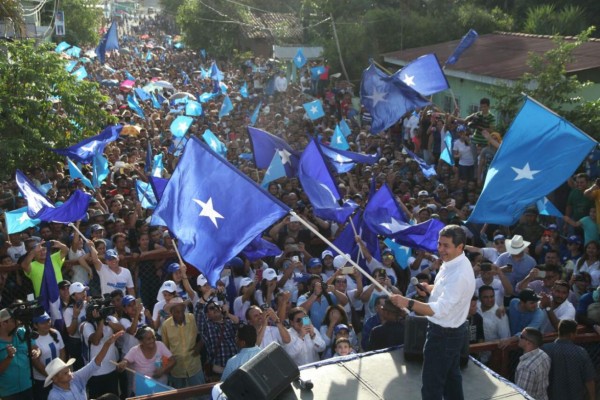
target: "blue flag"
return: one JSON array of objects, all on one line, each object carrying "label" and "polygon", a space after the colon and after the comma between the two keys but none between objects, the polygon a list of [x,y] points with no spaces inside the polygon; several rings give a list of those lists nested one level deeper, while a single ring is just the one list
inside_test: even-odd
[{"label": "blue flag", "polygon": [[39,303],[50,316],[53,322],[63,319],[60,310],[60,299],[57,280],[51,258],[52,254],[52,241],[48,241],[45,243],[47,250],[40,289]]},{"label": "blue flag", "polygon": [[92,182],[94,188],[99,188],[110,172],[109,167],[108,160],[104,156],[102,152],[95,154],[92,165],[93,169]]},{"label": "blue flag", "polygon": [[143,89],[141,88],[135,88],[134,90],[136,95],[138,96],[141,101],[146,101],[151,99],[150,94]]},{"label": "blue flag", "polygon": [[289,146],[289,144],[282,139],[267,132],[253,127],[248,127],[248,131],[253,150],[255,164],[257,168],[262,169],[268,168],[276,151],[280,154],[282,162],[286,170],[286,176],[294,176],[299,160],[298,153]]},{"label": "blue flag", "polygon": [[[98,45],[95,50],[97,57],[101,64],[104,64],[105,62],[106,51],[110,51],[112,49],[119,49],[118,43],[117,26],[116,20],[112,22],[112,23],[109,29],[105,35],[101,39]],[[114,46],[116,42],[116,47]]]},{"label": "blue flag", "polygon": [[449,84],[443,71],[435,54],[427,54],[416,59],[394,74],[395,79],[400,80],[423,96],[428,96],[445,90],[449,88]]},{"label": "blue flag", "polygon": [[27,206],[19,209],[11,211],[7,211],[5,214],[6,223],[7,227],[7,231],[8,235],[21,232],[28,228],[36,226],[41,222],[39,219],[31,219],[27,214]]},{"label": "blue flag", "polygon": [[135,392],[136,396],[148,395],[167,391],[175,389],[147,376],[145,376],[139,373],[135,373]]},{"label": "blue flag", "polygon": [[[351,224],[348,223],[332,243],[345,253],[350,255],[353,260],[358,260],[357,262],[366,272],[371,273],[370,269],[366,264],[365,256],[359,257],[359,247],[355,239],[355,234]],[[353,224],[358,231],[358,234],[366,245],[373,258],[381,261],[381,253],[377,234],[373,233],[364,223],[362,213],[358,211],[352,218]],[[366,277],[362,280],[366,282]]]},{"label": "blue flag", "polygon": [[63,52],[71,46],[70,44],[64,41],[60,43],[59,43],[55,49],[56,54],[57,53],[61,53]]},{"label": "blue flag", "polygon": [[393,252],[396,262],[404,269],[408,268],[408,260],[411,256],[412,251],[410,247],[400,245],[391,239],[387,238],[383,241],[389,249]]},{"label": "blue flag", "polygon": [[302,48],[299,48],[296,55],[293,60],[294,64],[298,69],[303,67],[306,63],[307,62],[306,58],[303,53]]},{"label": "blue flag", "polygon": [[340,201],[341,197],[338,190],[336,182],[329,171],[316,143],[313,139],[306,147],[301,156],[298,171],[298,177],[306,194],[314,208],[314,214],[320,217],[342,223],[353,213],[356,207],[351,204],[340,205]]},{"label": "blue flag", "polygon": [[330,165],[334,167],[337,173],[344,173],[350,171],[358,163],[364,163],[370,165],[378,162],[379,158],[378,154],[369,155],[352,152],[333,148],[321,143],[319,145],[322,153],[327,159]]},{"label": "blue flag", "polygon": [[406,113],[425,106],[430,102],[403,82],[386,75],[372,64],[363,72],[361,84],[361,101],[372,117],[371,133],[378,133],[388,128],[397,122]]},{"label": "blue flag", "polygon": [[188,100],[186,104],[185,110],[185,114],[188,116],[201,116],[203,112],[202,104],[198,102],[193,100]]},{"label": "blue flag", "polygon": [[224,143],[222,143],[216,135],[209,129],[206,129],[202,136],[204,140],[211,148],[214,152],[222,156],[226,158],[227,148]]},{"label": "blue flag", "polygon": [[153,157],[153,160],[151,174],[152,177],[161,178],[163,173],[164,166],[163,159],[163,153],[159,153]]},{"label": "blue flag", "polygon": [[84,175],[83,174],[80,169],[71,159],[67,158],[68,167],[71,180],[80,179],[84,185],[88,187],[93,190],[94,188],[91,181]]},{"label": "blue flag", "polygon": [[[152,216],[152,225],[165,225],[178,239],[179,250],[183,258],[201,270],[213,287],[216,283],[225,263],[242,251],[249,243],[266,229],[289,212],[289,207],[280,202],[258,186],[235,167],[219,156],[197,138],[192,137],[188,142],[181,158],[174,171]],[[222,190],[224,181],[228,183],[229,190]]]},{"label": "blue flag", "polygon": [[87,210],[91,196],[79,190],[75,191],[68,200],[58,207],[54,206],[50,202],[35,186],[25,175],[22,171],[17,170],[15,178],[20,192],[27,201],[28,205],[28,217],[38,219],[42,221],[68,223],[83,219],[86,215]]},{"label": "blue flag", "polygon": [[136,78],[130,73],[126,70],[123,71],[127,80],[136,81]]},{"label": "blue flag", "polygon": [[150,183],[147,183],[140,180],[136,180],[136,189],[138,196],[138,200],[140,201],[142,208],[147,209],[154,209],[158,203],[153,190]]},{"label": "blue flag", "polygon": [[440,159],[452,166],[454,166],[454,159],[452,147],[453,146],[452,135],[448,130],[444,135],[444,139],[442,143],[442,149]]},{"label": "blue flag", "polygon": [[551,216],[553,216],[559,218],[563,218],[563,214],[549,201],[547,197],[544,197],[544,198],[537,201],[536,204],[537,207],[540,215]]},{"label": "blue flag", "polygon": [[255,261],[264,257],[274,256],[278,256],[282,254],[282,250],[275,244],[266,240],[259,236],[253,240],[244,248],[242,252],[251,262]]},{"label": "blue flag", "polygon": [[215,81],[219,81],[219,82],[223,80],[223,74],[219,69],[214,61],[213,61],[211,65],[210,72],[210,76],[211,80]]},{"label": "blue flag", "polygon": [[370,197],[365,208],[363,217],[366,225],[374,232],[380,235],[394,239],[398,243],[413,248],[418,248],[433,252],[437,251],[437,247],[439,232],[445,225],[437,219],[431,219],[417,225],[410,225],[406,216],[397,203],[387,184],[384,184],[374,195]]},{"label": "blue flag", "polygon": [[202,103],[208,102],[209,101],[213,98],[217,96],[215,93],[207,92],[203,92],[199,97],[199,101]]},{"label": "blue flag", "polygon": [[414,153],[407,148],[403,148],[406,152],[412,159],[416,161],[425,177],[428,179],[432,177],[437,175],[437,173],[435,169],[435,165],[431,165],[427,164],[424,160],[419,157]]},{"label": "blue flag", "polygon": [[317,100],[303,104],[303,106],[308,116],[311,120],[315,120],[325,116],[321,101],[317,99]]},{"label": "blue flag", "polygon": [[461,55],[465,51],[475,42],[478,37],[477,31],[470,29],[467,33],[462,39],[454,51],[450,56],[445,63],[451,65],[456,63]]},{"label": "blue flag", "polygon": [[226,95],[224,99],[220,110],[218,115],[220,119],[228,115],[233,109],[233,105],[228,95]]},{"label": "blue flag", "polygon": [[114,141],[118,138],[123,126],[121,125],[111,125],[106,128],[99,134],[83,140],[75,145],[62,149],[50,149],[54,152],[60,155],[66,156],[78,162],[85,163],[91,162],[96,153],[103,153],[107,144]]},{"label": "blue flag", "polygon": [[71,47],[65,51],[65,54],[75,58],[79,58],[80,56],[81,50],[82,49],[76,46],[73,46]]},{"label": "blue flag", "polygon": [[339,124],[339,126],[342,132],[346,138],[352,133],[350,128],[347,123],[345,119],[342,119]]},{"label": "blue flag", "polygon": [[187,116],[183,116],[179,115],[171,124],[170,127],[171,133],[172,131],[173,136],[180,138],[184,136],[193,122],[193,118]]},{"label": "blue flag", "polygon": [[66,64],[65,68],[67,72],[71,73],[75,67],[78,63],[79,62],[75,60],[71,60]]},{"label": "blue flag", "polygon": [[488,170],[482,192],[468,221],[478,223],[490,223],[509,226],[517,222],[526,207],[550,193],[569,178],[597,143],[591,138],[567,121],[530,98],[526,98],[525,103],[511,124]]},{"label": "blue flag", "polygon": [[257,122],[260,112],[260,111],[262,104],[262,100],[256,107],[253,112],[250,119],[251,124],[249,125],[254,126],[255,126]]},{"label": "blue flag", "polygon": [[145,116],[144,112],[139,103],[134,95],[130,94],[128,94],[127,99],[127,103],[130,109],[136,113],[139,117],[145,120]]},{"label": "blue flag", "polygon": [[318,80],[322,74],[323,74],[327,71],[326,70],[324,66],[317,66],[311,68],[311,76],[312,80]]},{"label": "blue flag", "polygon": [[161,107],[161,105],[156,97],[154,93],[152,93],[150,94],[153,108],[158,109],[162,108]]},{"label": "blue flag", "polygon": [[348,150],[350,147],[346,139],[339,126],[340,125],[336,125],[334,132],[334,134],[331,140],[330,147],[337,149],[344,150]]},{"label": "blue flag", "polygon": [[145,61],[148,62],[152,60],[153,56],[150,50],[148,50],[145,57]]},{"label": "blue flag", "polygon": [[75,77],[77,81],[81,81],[87,77],[88,75],[86,68],[83,66],[82,66],[79,68],[74,72],[71,75]]},{"label": "blue flag", "polygon": [[160,200],[168,182],[168,179],[153,176],[149,176],[148,178],[153,190],[155,196],[158,202]]},{"label": "blue flag", "polygon": [[244,82],[240,89],[240,95],[244,98],[248,98],[249,95],[248,92],[247,82]]},{"label": "blue flag", "polygon": [[285,168],[284,167],[279,153],[275,152],[271,163],[266,171],[262,182],[260,187],[267,188],[269,183],[282,177],[286,176]]}]

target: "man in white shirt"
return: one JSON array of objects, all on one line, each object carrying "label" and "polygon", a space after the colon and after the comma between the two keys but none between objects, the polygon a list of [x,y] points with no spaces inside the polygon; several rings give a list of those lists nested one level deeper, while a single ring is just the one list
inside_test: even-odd
[{"label": "man in white shirt", "polygon": [[97,271],[100,278],[102,294],[110,294],[113,290],[118,289],[130,295],[135,295],[134,286],[131,273],[128,269],[119,266],[119,257],[117,251],[113,249],[106,250],[105,259],[107,264],[102,263],[99,259],[93,242],[87,241],[90,248],[90,253],[92,257],[92,261]]},{"label": "man in white shirt", "polygon": [[478,294],[479,299],[478,310],[483,319],[484,335],[485,341],[491,341],[503,339],[511,336],[508,318],[505,313],[499,318],[497,314],[498,306],[495,300],[495,291],[493,287],[486,285],[479,287]]},{"label": "man in white shirt", "polygon": [[325,342],[317,329],[315,329],[305,311],[302,307],[296,307],[289,312],[289,319],[291,326],[288,330],[292,341],[287,345],[284,348],[295,362],[300,366],[319,361],[319,353],[325,350]]},{"label": "man in white shirt", "polygon": [[495,292],[495,298],[496,304],[500,307],[504,307],[504,298],[512,296],[514,292],[511,284],[507,277],[504,274],[501,268],[488,262],[484,262],[480,264],[480,276],[476,280],[476,290],[483,286],[491,286]]},{"label": "man in white shirt", "polygon": [[542,333],[549,333],[557,331],[559,322],[562,320],[575,320],[576,311],[574,307],[568,299],[570,289],[568,282],[561,280],[556,280],[552,289],[552,297],[542,292],[540,303],[540,309],[545,310],[547,318],[542,324],[541,329]]},{"label": "man in white shirt", "polygon": [[[263,311],[260,307],[252,305],[246,312],[245,315],[247,322],[256,329],[257,335],[256,345],[263,349],[273,342],[276,342],[282,346],[290,343],[291,339],[290,334],[272,308],[267,308]],[[276,326],[269,325],[269,321],[273,322]]]}]

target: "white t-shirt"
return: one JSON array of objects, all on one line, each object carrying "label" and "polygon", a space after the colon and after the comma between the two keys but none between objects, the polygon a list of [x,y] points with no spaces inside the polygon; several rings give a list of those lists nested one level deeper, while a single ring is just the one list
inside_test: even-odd
[{"label": "white t-shirt", "polygon": [[[80,334],[79,329],[80,324],[85,321],[86,314],[87,302],[84,302],[83,306],[78,317],[78,326],[76,330],[74,335],[69,335],[69,337],[77,339],[81,338]],[[66,328],[70,326],[73,320],[73,306],[68,306],[70,307],[65,308],[63,312],[63,317]]]},{"label": "white t-shirt", "polygon": [[453,150],[459,152],[459,165],[466,166],[474,166],[474,159],[471,147],[460,140],[455,141],[453,146]]},{"label": "white t-shirt", "polygon": [[[103,335],[98,345],[94,345],[89,342],[89,338],[96,330],[93,324],[89,322],[85,322],[80,329],[82,332],[82,341],[89,349],[89,361],[94,360],[96,356],[100,351],[104,344],[113,334],[113,330],[108,325],[104,325],[103,330]],[[117,348],[114,343],[110,347],[100,367],[92,376],[98,376],[105,375],[112,372],[116,369],[116,365],[110,361],[118,362],[118,353]],[[115,317],[110,316],[109,318],[113,322],[117,322]],[[83,355],[87,358],[87,354]]]},{"label": "white t-shirt", "polygon": [[120,270],[118,274],[112,271],[106,264],[103,264],[98,272],[100,278],[101,284],[101,288],[102,294],[110,294],[113,290],[118,289],[122,290],[124,294],[127,294],[127,288],[133,288],[134,286],[132,278],[131,273],[127,268],[119,267]]},{"label": "white t-shirt", "polygon": [[[44,336],[40,335],[36,340],[36,344],[41,352],[40,359],[44,367],[48,365],[52,360],[60,356],[60,350],[64,348],[64,343],[60,333],[56,331],[58,343],[57,341],[56,343],[50,334]],[[34,379],[37,380],[44,381],[45,377],[40,372],[33,368]]]},{"label": "white t-shirt", "polygon": [[11,258],[14,263],[17,263],[19,258],[27,253],[24,242],[22,242],[20,246],[12,246],[7,249],[7,253]]}]

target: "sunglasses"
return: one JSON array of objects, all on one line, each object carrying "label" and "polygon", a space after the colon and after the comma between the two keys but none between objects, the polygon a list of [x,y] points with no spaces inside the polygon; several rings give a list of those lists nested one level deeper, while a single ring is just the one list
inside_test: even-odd
[{"label": "sunglasses", "polygon": [[304,317],[301,317],[294,319],[294,322],[297,323],[301,323]]}]

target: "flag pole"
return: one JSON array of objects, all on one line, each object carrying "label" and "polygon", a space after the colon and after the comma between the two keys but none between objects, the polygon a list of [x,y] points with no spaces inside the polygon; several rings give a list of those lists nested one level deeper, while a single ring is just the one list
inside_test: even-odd
[{"label": "flag pole", "polygon": [[180,265],[184,265],[185,264],[182,258],[178,249],[177,243],[174,239],[173,241],[173,246],[180,263]]},{"label": "flag pole", "polygon": [[344,253],[336,246],[325,237],[316,229],[308,223],[294,211],[290,211],[290,215],[295,216],[300,222],[339,254],[345,258],[347,262],[351,264],[356,268],[380,290],[385,294],[391,296],[392,294],[360,266]]},{"label": "flag pole", "polygon": [[71,222],[71,223],[68,224],[68,226],[74,229],[81,237],[83,239],[86,241],[86,242],[90,240],[84,235],[83,234],[75,225],[75,224]]}]

